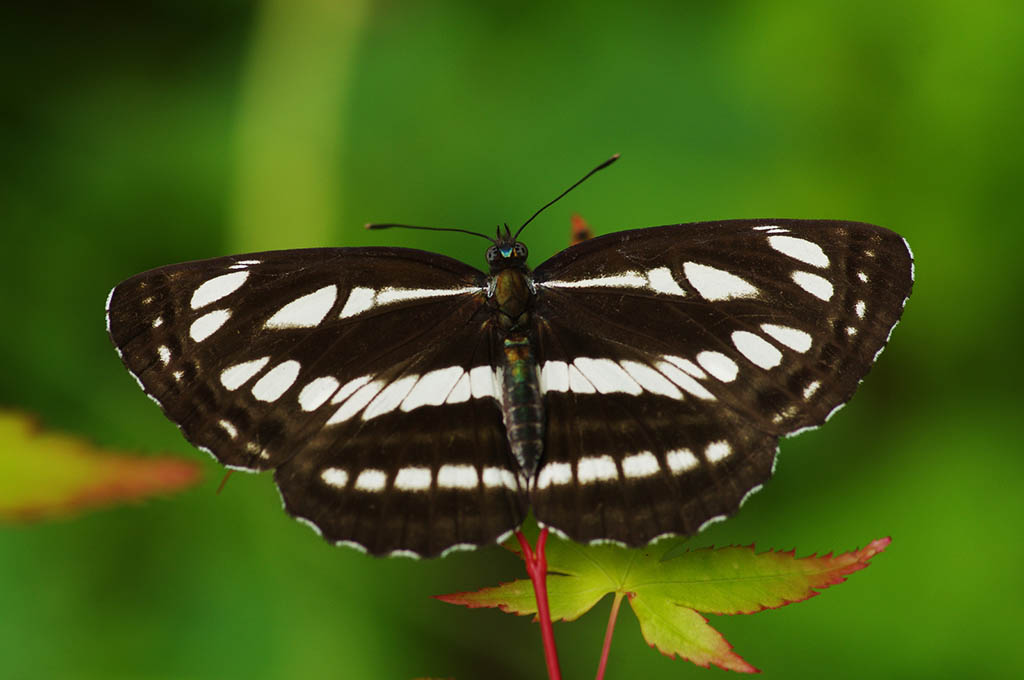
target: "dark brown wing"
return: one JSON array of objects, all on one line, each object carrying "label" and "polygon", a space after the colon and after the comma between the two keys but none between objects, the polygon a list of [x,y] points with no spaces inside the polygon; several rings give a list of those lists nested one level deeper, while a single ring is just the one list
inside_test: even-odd
[{"label": "dark brown wing", "polygon": [[404,551],[433,556],[454,545],[489,542],[519,525],[525,512],[518,478],[512,472],[492,375],[494,341],[487,330],[486,275],[450,258],[409,249],[361,248],[265,252],[162,267],[126,280],[112,291],[107,307],[108,329],[120,356],[140,384],[191,442],[231,467],[256,470],[273,468],[288,511],[314,524],[329,540],[353,542],[377,554]]},{"label": "dark brown wing", "polygon": [[530,496],[538,519],[578,540],[611,539],[637,546],[663,533],[692,534],[707,522],[736,512],[743,499],[770,477],[779,438],[819,424],[850,398],[897,323],[912,286],[912,258],[904,239],[884,228],[853,222],[782,220],[740,220],[679,225],[622,232],[589,240],[560,253],[537,268],[536,338],[548,425],[546,457]]}]

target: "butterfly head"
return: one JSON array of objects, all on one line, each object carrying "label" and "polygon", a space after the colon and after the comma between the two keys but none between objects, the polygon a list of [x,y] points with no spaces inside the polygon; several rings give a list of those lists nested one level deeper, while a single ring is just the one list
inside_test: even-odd
[{"label": "butterfly head", "polygon": [[506,223],[502,234],[502,227],[498,228],[494,244],[487,249],[486,258],[492,274],[505,269],[524,266],[528,255],[528,248],[516,239]]}]

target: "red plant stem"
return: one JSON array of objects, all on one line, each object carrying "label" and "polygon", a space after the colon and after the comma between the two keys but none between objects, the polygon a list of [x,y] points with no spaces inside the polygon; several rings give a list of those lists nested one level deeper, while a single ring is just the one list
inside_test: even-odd
[{"label": "red plant stem", "polygon": [[603,680],[609,654],[612,637],[617,616],[624,594],[621,592],[616,592],[613,602],[607,626],[602,648],[601,656],[596,676],[596,680]]},{"label": "red plant stem", "polygon": [[543,528],[538,538],[535,553],[531,548],[529,542],[522,532],[517,530],[516,535],[523,552],[523,558],[534,588],[538,611],[537,616],[541,629],[549,680],[561,680],[560,672],[548,601],[546,586],[546,557],[544,551],[548,530]]}]

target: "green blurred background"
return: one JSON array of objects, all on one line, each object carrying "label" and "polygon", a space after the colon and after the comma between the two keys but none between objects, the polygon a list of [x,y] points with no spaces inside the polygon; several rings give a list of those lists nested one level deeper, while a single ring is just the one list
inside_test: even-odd
[{"label": "green blurred background", "polygon": [[[207,481],[185,494],[68,520],[0,530],[0,676],[14,678],[541,677],[540,635],[524,618],[447,606],[428,597],[521,576],[521,565],[498,547],[426,562],[375,559],[327,545],[283,513],[270,476],[236,475],[218,497],[219,467],[189,447],[122,368],[104,333],[103,302],[111,285],[157,265],[250,250],[323,245],[415,245],[483,264],[480,242],[460,235],[362,231],[367,220],[489,228],[499,222],[517,223],[596,163],[619,151],[623,159],[544,215],[527,233],[534,265],[566,245],[570,213],[581,212],[597,232],[704,219],[759,217],[846,218],[886,225],[906,236],[917,254],[918,283],[892,343],[853,402],[825,428],[784,443],[777,476],[737,517],[700,535],[694,545],[742,543],[808,552],[851,549],[890,534],[894,544],[868,570],[807,603],[748,617],[711,617],[742,656],[776,677],[1017,677],[1024,599],[1021,405],[1021,123],[1024,117],[1024,6],[1019,2],[599,2],[523,3],[273,0],[263,2],[13,3],[1,10],[0,211],[0,403],[38,413],[47,425],[81,434],[102,445],[202,459]],[[719,674],[665,658],[644,645],[632,613],[623,612],[607,677],[708,677]],[[578,623],[556,625],[566,678],[593,674],[609,601]]]}]

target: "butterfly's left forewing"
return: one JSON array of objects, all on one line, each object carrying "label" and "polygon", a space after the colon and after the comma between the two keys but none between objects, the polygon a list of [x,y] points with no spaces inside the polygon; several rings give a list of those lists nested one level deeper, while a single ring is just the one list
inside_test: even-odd
[{"label": "butterfly's left forewing", "polygon": [[734,513],[746,496],[770,477],[779,437],[819,424],[848,400],[886,342],[901,313],[912,284],[912,259],[903,238],[883,228],[852,222],[785,220],[737,220],[662,227],[616,233],[569,248],[538,267],[535,273],[537,352],[548,424],[544,466],[540,468],[530,497],[538,519],[578,540],[613,539],[637,546],[663,533],[694,533],[707,522]]},{"label": "butterfly's left forewing", "polygon": [[401,551],[433,556],[454,545],[486,543],[519,525],[525,511],[519,478],[513,473],[502,427],[494,365],[495,340],[488,328],[486,275],[453,259],[420,251],[394,248],[349,248],[268,252],[220,258],[155,269],[127,280],[112,290],[107,309],[108,329],[121,358],[140,384],[192,442],[232,468],[273,469],[288,511],[312,524],[330,540],[355,543],[378,555]]}]

